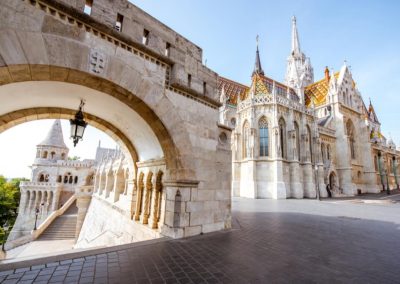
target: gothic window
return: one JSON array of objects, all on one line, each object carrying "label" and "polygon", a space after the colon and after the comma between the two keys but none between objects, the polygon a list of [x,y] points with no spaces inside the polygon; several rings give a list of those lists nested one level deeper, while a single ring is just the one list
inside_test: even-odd
[{"label": "gothic window", "polygon": [[250,156],[250,147],[249,143],[250,143],[249,139],[250,135],[250,126],[247,120],[244,124],[243,129],[243,158],[249,158]]},{"label": "gothic window", "polygon": [[39,177],[39,182],[44,182],[45,179],[44,174],[41,174]]},{"label": "gothic window", "polygon": [[300,134],[299,127],[297,123],[298,122],[294,122],[295,134],[296,145],[297,151],[297,157],[300,162]]},{"label": "gothic window", "polygon": [[280,148],[280,157],[285,158],[286,158],[286,127],[285,122],[282,117],[279,121],[279,130]]},{"label": "gothic window", "polygon": [[269,138],[268,125],[267,121],[265,117],[264,117],[260,119],[258,124],[259,126],[259,136],[260,142],[259,140],[260,148],[260,156],[263,157],[268,156],[269,154],[269,148],[268,150],[269,144]]}]

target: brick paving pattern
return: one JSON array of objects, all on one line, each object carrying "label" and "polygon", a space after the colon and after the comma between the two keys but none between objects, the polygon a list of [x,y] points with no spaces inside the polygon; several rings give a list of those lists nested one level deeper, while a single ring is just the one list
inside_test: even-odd
[{"label": "brick paving pattern", "polygon": [[[295,283],[400,283],[399,265],[400,261],[400,232],[398,223],[368,220],[346,216],[326,216],[285,212],[255,212],[235,211],[234,216],[234,229],[224,232],[214,233],[182,240],[172,240],[118,251],[12,270],[0,272],[0,283]],[[363,206],[359,210],[385,210],[383,206]],[[336,206],[336,210],[343,210],[339,205],[323,205]],[[400,208],[398,204],[389,206],[396,206],[396,210]]]}]

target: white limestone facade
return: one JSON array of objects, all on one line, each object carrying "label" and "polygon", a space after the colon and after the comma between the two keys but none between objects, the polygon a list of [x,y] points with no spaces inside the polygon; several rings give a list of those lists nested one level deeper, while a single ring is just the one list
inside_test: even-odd
[{"label": "white limestone facade", "polygon": [[384,189],[398,188],[398,173],[397,162],[400,153],[392,141],[388,143],[380,131],[380,124],[371,103],[367,109],[346,62],[338,73],[325,69],[324,78],[314,83],[313,69],[309,58],[301,51],[295,18],[292,18],[292,46],[288,61],[285,84],[280,83],[264,75],[257,46],[256,62],[250,87],[219,76],[218,84],[222,106],[220,110],[220,123],[232,128],[232,195],[253,198],[312,198],[332,196],[351,196],[363,193],[376,193]]}]

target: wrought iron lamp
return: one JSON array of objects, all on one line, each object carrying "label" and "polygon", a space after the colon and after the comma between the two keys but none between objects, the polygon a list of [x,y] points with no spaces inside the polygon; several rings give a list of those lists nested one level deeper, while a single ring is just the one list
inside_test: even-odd
[{"label": "wrought iron lamp", "polygon": [[87,122],[85,122],[84,117],[82,110],[82,109],[85,103],[82,99],[80,103],[79,109],[75,115],[74,119],[70,119],[70,127],[71,125],[70,132],[70,138],[73,139],[74,147],[75,147],[79,140],[82,140],[85,129],[87,125]]}]

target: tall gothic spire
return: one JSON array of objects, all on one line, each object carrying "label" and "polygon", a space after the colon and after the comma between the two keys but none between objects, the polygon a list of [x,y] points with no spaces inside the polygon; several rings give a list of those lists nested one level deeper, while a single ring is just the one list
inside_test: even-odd
[{"label": "tall gothic spire", "polygon": [[292,55],[296,54],[300,54],[300,45],[299,38],[297,30],[296,18],[294,15],[292,18],[292,51],[291,49]]},{"label": "tall gothic spire", "polygon": [[259,40],[259,36],[257,34],[256,41],[256,47],[257,45],[256,52],[255,64],[254,68],[253,75],[255,74],[259,74],[264,75],[264,71],[262,69],[260,57],[259,53],[258,44]]}]

